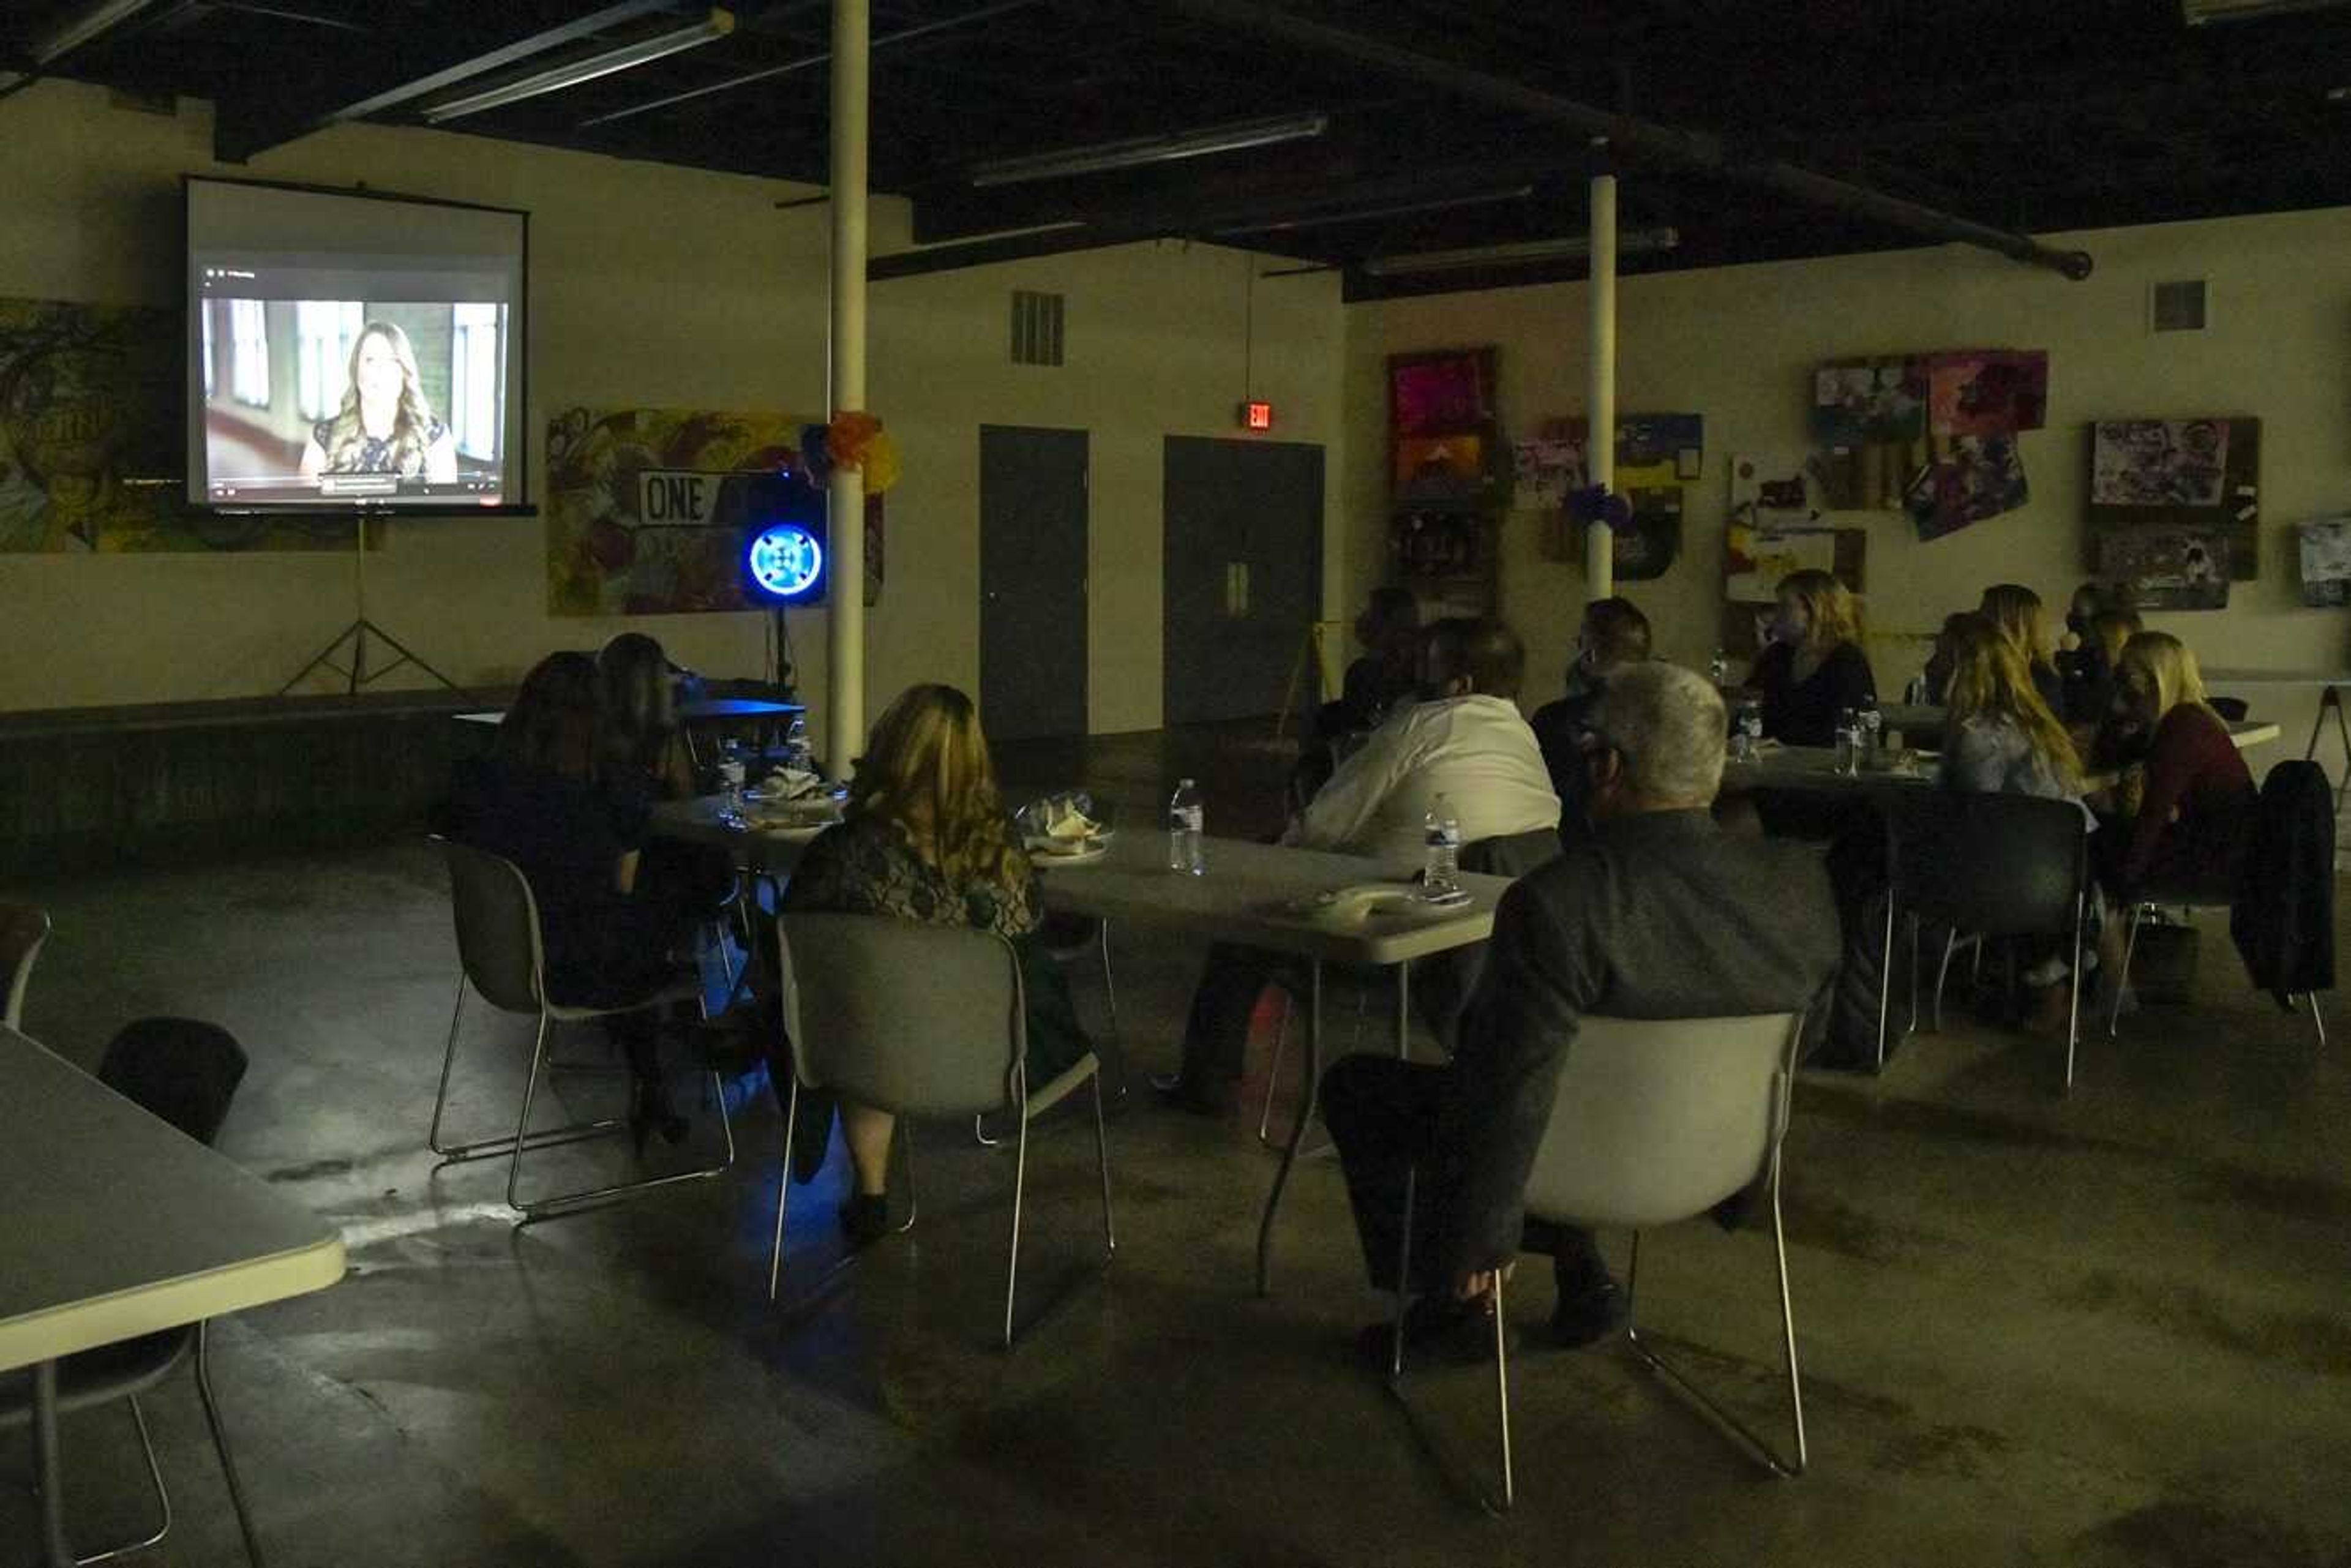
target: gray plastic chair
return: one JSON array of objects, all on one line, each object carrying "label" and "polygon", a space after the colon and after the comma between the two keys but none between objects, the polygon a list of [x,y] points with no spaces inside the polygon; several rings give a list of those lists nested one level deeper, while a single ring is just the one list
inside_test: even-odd
[{"label": "gray plastic chair", "polygon": [[[722,1082],[715,1071],[708,1074],[725,1137],[726,1157],[714,1166],[523,1201],[518,1192],[525,1153],[618,1133],[625,1124],[614,1117],[530,1132],[529,1127],[537,1089],[549,1063],[549,1027],[636,1011],[697,996],[698,986],[689,982],[668,987],[621,1008],[570,1007],[549,1001],[544,992],[544,946],[537,904],[524,874],[512,862],[468,846],[445,841],[461,971],[427,1144],[445,1165],[503,1156],[509,1160],[506,1202],[529,1220],[547,1218],[676,1184],[716,1177],[734,1163],[735,1145]],[[515,1134],[459,1145],[444,1145],[442,1128],[468,985],[496,1009],[537,1017],[535,1044]]]},{"label": "gray plastic chair", "polygon": [[[58,1368],[58,1407],[61,1415],[121,1403],[128,1406],[157,1508],[157,1522],[150,1534],[77,1559],[83,1565],[110,1561],[162,1542],[174,1523],[172,1501],[140,1399],[193,1359],[196,1388],[248,1560],[262,1568],[263,1559],[211,1379],[208,1323],[199,1322],[68,1355]],[[149,1018],[129,1024],[110,1041],[96,1075],[100,1082],[183,1134],[212,1146],[248,1065],[245,1051],[226,1030],[208,1023],[179,1018]],[[0,1432],[28,1425],[32,1416],[30,1381],[0,1379]]]},{"label": "gray plastic chair", "polygon": [[[1002,1337],[1008,1349],[1013,1343],[1027,1147],[1030,1122],[1085,1083],[1092,1089],[1107,1263],[1116,1250],[1099,1062],[1091,1052],[1048,1084],[1030,1088],[1026,1072],[1025,996],[1017,956],[1008,942],[988,931],[919,925],[874,915],[787,914],[778,917],[783,1016],[792,1075],[770,1274],[770,1300],[780,1292],[795,1123],[800,1092],[822,1090],[903,1119],[968,1119],[997,1110],[1013,1113],[1017,1127],[1013,1198]],[[911,1174],[911,1146],[901,1125],[899,1145]]]},{"label": "gray plastic chair", "polygon": [[[1583,1018],[1558,1082],[1552,1114],[1526,1190],[1527,1218],[1584,1228],[1629,1228],[1634,1234],[1626,1282],[1629,1309],[1636,1308],[1641,1230],[1699,1217],[1762,1179],[1769,1192],[1793,1442],[1793,1458],[1784,1458],[1657,1353],[1629,1319],[1625,1337],[1636,1354],[1780,1475],[1794,1478],[1806,1469],[1807,1452],[1781,1203],[1782,1150],[1802,1028],[1801,1013],[1676,1020]],[[1502,1511],[1515,1503],[1502,1291],[1498,1283],[1493,1303]],[[1414,1184],[1408,1180],[1392,1372],[1400,1377]]]},{"label": "gray plastic chair", "polygon": [[44,910],[29,904],[0,903],[0,1024],[12,1029],[21,1028],[22,1011],[33,966],[52,927],[49,918]]}]

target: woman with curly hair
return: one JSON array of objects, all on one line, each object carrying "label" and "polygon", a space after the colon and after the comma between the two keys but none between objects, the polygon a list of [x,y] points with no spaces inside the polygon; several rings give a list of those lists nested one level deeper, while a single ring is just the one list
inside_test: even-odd
[{"label": "woman with curly hair", "polygon": [[350,356],[347,389],[337,414],[314,423],[300,461],[300,475],[307,480],[331,474],[381,474],[440,484],[455,482],[458,476],[456,447],[451,429],[434,415],[423,393],[422,376],[413,347],[403,329],[386,321],[372,321],[364,326]]},{"label": "woman with curly hair", "polygon": [[1832,744],[1841,713],[1876,699],[1875,679],[1863,648],[1860,610],[1855,595],[1829,571],[1807,569],[1789,575],[1777,586],[1777,609],[1767,646],[1756,662],[1751,683],[1761,690],[1765,736],[1792,746],[1823,747]]},{"label": "woman with curly hair", "polygon": [[[1031,1082],[1050,1082],[1092,1048],[1077,1021],[1063,977],[1034,941],[1043,918],[1040,881],[1002,805],[986,739],[971,698],[950,685],[922,684],[903,693],[874,724],[864,756],[857,759],[842,821],[811,841],[788,883],[781,912],[869,914],[923,924],[985,929],[1010,938],[1020,956],[1028,999],[1029,1071]],[[840,1216],[851,1240],[862,1244],[886,1229],[888,1157],[894,1124],[889,1113],[844,1102],[839,1105],[857,1187]],[[828,1096],[801,1093],[802,1123],[795,1132],[799,1180],[812,1178],[828,1143],[832,1105]]]}]

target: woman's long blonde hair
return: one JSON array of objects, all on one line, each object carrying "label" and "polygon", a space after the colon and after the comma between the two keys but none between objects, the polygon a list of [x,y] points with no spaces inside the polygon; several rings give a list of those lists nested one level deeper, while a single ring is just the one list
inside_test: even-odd
[{"label": "woman's long blonde hair", "polygon": [[2067,730],[2039,695],[2017,643],[1987,614],[1959,616],[1947,630],[1953,644],[1953,668],[1947,696],[1949,724],[1954,727],[1970,717],[1985,716],[2004,719],[2018,727],[2063,788],[2078,790],[2082,779],[2081,758]]},{"label": "woman's long blonde hair", "polygon": [[952,686],[927,683],[911,687],[892,703],[872,727],[865,755],[857,760],[847,809],[853,814],[877,816],[897,824],[920,857],[955,884],[981,882],[1009,889],[1028,875],[1027,855],[1012,841],[986,740],[970,697]]},{"label": "woman's long blonde hair", "polygon": [[367,439],[361,414],[359,376],[361,354],[371,338],[381,340],[402,371],[402,385],[397,402],[391,447],[392,471],[408,478],[423,475],[433,440],[435,419],[423,392],[421,371],[408,336],[397,324],[382,321],[369,322],[354,342],[347,363],[347,390],[323,444],[328,473],[345,472]]},{"label": "woman's long blonde hair", "polygon": [[2174,635],[2160,632],[2140,632],[2130,638],[2116,666],[2118,675],[2136,668],[2143,672],[2157,695],[2157,707],[2153,718],[2158,724],[2179,706],[2189,703],[2211,712],[2199,665],[2193,653]]},{"label": "woman's long blonde hair", "polygon": [[2028,665],[2050,664],[2052,653],[2042,601],[2036,592],[2024,585],[2002,582],[1984,590],[1979,611],[2018,647]]},{"label": "woman's long blonde hair", "polygon": [[1844,643],[1860,647],[1864,634],[1859,601],[1832,572],[1809,568],[1791,574],[1777,585],[1776,594],[1792,598],[1806,610],[1807,621],[1806,647],[1823,655]]}]

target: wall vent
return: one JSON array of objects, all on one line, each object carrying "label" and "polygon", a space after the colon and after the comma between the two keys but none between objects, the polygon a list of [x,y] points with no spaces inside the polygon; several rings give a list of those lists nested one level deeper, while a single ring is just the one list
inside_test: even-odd
[{"label": "wall vent", "polygon": [[2154,332],[2202,331],[2207,326],[2207,285],[2202,279],[2159,282],[2153,287],[2151,303],[2151,326]]},{"label": "wall vent", "polygon": [[1061,294],[1015,290],[1011,297],[1011,361],[1017,364],[1060,366],[1064,362],[1064,296]]}]

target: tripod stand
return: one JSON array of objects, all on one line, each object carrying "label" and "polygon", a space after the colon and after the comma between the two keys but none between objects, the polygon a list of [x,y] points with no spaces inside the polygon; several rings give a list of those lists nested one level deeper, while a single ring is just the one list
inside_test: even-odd
[{"label": "tripod stand", "polygon": [[[367,531],[371,518],[362,515],[354,521],[356,618],[279,689],[277,695],[286,695],[321,666],[347,678],[347,694],[352,695],[403,664],[413,664],[447,689],[470,699],[471,694],[421,658],[368,617],[366,594]],[[369,643],[371,638],[397,655],[389,662],[369,668]],[[349,664],[337,664],[335,656],[349,645]]]}]

